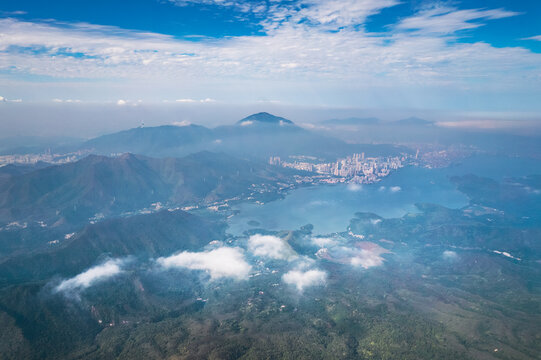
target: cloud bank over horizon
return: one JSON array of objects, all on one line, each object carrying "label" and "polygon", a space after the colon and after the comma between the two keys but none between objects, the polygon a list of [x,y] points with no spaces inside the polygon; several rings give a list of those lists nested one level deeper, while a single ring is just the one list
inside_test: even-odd
[{"label": "cloud bank over horizon", "polygon": [[[291,104],[343,106],[408,107],[424,108],[459,107],[476,99],[481,108],[495,106],[494,98],[506,98],[506,105],[516,110],[526,107],[541,110],[530,94],[541,91],[540,69],[541,55],[521,46],[492,46],[489,41],[467,39],[471,31],[502,20],[522,16],[520,12],[499,8],[462,8],[438,3],[430,7],[421,7],[377,31],[368,30],[369,19],[401,4],[395,0],[300,0],[281,2],[247,1],[174,0],[179,7],[207,6],[250,15],[251,22],[261,30],[258,34],[206,38],[180,37],[154,32],[128,29],[117,26],[55,20],[31,20],[15,16],[0,18],[0,67],[6,88],[1,89],[6,97],[34,101],[48,101],[76,97],[85,101],[116,101],[120,99],[143,99],[147,101],[210,99],[227,102],[248,103],[271,99]],[[454,96],[456,100],[450,105],[448,96]],[[538,33],[522,37],[535,39]],[[206,104],[206,100],[193,100],[200,104]]]}]

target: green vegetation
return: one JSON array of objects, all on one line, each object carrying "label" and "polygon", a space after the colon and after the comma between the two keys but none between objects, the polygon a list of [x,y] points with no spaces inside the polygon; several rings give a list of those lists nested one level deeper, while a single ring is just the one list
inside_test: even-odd
[{"label": "green vegetation", "polygon": [[[286,240],[297,253],[314,259],[318,248],[311,241],[313,226],[307,225],[296,231],[282,232],[255,230],[237,238],[226,235],[222,213],[199,211],[197,215],[176,211],[109,219],[85,227],[56,247],[4,257],[0,263],[0,326],[0,354],[3,359],[404,359],[538,359],[541,352],[541,246],[539,241],[541,229],[528,219],[498,211],[504,206],[486,191],[499,191],[500,183],[486,190],[485,182],[462,178],[460,188],[479,195],[468,207],[457,211],[429,204],[418,204],[419,212],[396,219],[384,219],[374,214],[360,213],[353,218],[346,232],[330,235],[343,246],[354,247],[361,241],[374,243],[390,251],[382,255],[386,260],[384,264],[366,269],[323,259],[317,260],[317,267],[329,274],[325,286],[306,288],[302,294],[284,283],[280,277],[294,266],[284,260],[265,261],[246,255],[258,274],[243,281],[224,279],[210,281],[207,274],[198,271],[157,269],[154,259],[183,250],[199,251],[216,239],[242,248],[251,233],[277,235]],[[77,296],[51,291],[59,281],[80,273],[107,256],[112,257],[134,256],[136,266],[128,267],[117,277],[81,291]]]}]

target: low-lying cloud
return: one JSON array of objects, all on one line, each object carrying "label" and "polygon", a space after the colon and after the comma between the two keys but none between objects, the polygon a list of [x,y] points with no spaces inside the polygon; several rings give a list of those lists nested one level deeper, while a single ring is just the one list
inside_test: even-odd
[{"label": "low-lying cloud", "polygon": [[157,260],[158,264],[165,268],[184,268],[194,270],[200,270],[205,271],[210,275],[211,279],[228,278],[232,278],[240,280],[247,278],[252,268],[246,261],[244,257],[244,252],[241,248],[235,247],[222,247],[214,250],[202,252],[191,252],[185,251],[178,254],[167,257],[162,257]]},{"label": "low-lying cloud", "polygon": [[248,243],[248,250],[256,256],[265,257],[273,259],[286,260],[291,259],[296,257],[296,253],[286,241],[278,237],[270,235],[263,235],[258,234],[250,236]]},{"label": "low-lying cloud", "polygon": [[72,278],[63,281],[55,288],[55,292],[71,292],[83,290],[99,282],[104,281],[122,273],[122,268],[126,261],[125,259],[111,259],[99,265],[95,266]]},{"label": "low-lying cloud", "polygon": [[336,246],[338,243],[335,239],[326,237],[315,237],[311,238],[312,243],[321,248]]},{"label": "low-lying cloud", "polygon": [[442,255],[443,258],[447,260],[454,260],[458,258],[457,252],[449,250],[445,250]]},{"label": "low-lying cloud", "polygon": [[356,252],[354,256],[350,258],[350,264],[354,266],[360,266],[366,269],[371,267],[380,266],[384,263],[384,259],[380,255],[378,252],[368,250],[364,249],[359,250],[361,251]]},{"label": "low-lying cloud", "polygon": [[316,254],[318,258],[323,259],[337,263],[346,264],[367,269],[371,267],[382,266],[385,260],[382,256],[382,254],[389,253],[390,251],[372,242],[363,241],[355,243],[353,247],[341,246],[330,246],[327,248],[320,249]]},{"label": "low-lying cloud", "polygon": [[327,277],[327,273],[323,271],[316,269],[311,270],[304,271],[300,270],[292,270],[286,273],[282,276],[282,280],[287,284],[295,286],[299,292],[302,292],[305,288],[318,285],[325,285]]}]

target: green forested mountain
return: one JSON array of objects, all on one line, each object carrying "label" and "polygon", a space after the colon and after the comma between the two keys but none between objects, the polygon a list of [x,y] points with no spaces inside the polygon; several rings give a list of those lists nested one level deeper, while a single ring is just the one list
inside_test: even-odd
[{"label": "green forested mountain", "polygon": [[138,155],[126,154],[116,157],[110,157],[91,155],[77,162],[50,167],[8,178],[0,187],[0,222],[6,224],[15,221],[42,221],[50,226],[58,222],[78,223],[87,221],[93,217],[101,217],[148,208],[153,204],[160,203],[164,205],[193,205],[221,200],[241,195],[250,189],[252,184],[273,187],[277,181],[287,182],[295,172],[266,165],[238,159],[222,154],[202,152],[178,159],[174,158],[155,159]]},{"label": "green forested mountain", "polygon": [[212,222],[180,210],[172,211],[164,210],[157,213],[105,220],[95,224],[86,225],[69,239],[63,239],[57,244],[41,251],[29,251],[22,254],[4,258],[0,263],[0,283],[13,283],[47,279],[54,275],[73,276],[95,263],[102,256],[115,257],[135,256],[152,257],[167,255],[179,250],[197,250],[213,240],[223,238],[223,224],[216,222]]}]

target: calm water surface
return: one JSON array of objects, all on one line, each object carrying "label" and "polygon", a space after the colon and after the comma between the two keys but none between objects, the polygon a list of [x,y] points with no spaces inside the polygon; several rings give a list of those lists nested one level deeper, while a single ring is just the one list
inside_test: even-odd
[{"label": "calm water surface", "polygon": [[[254,227],[272,230],[297,229],[306,224],[314,224],[314,234],[325,234],[346,230],[350,220],[356,212],[371,212],[387,218],[400,217],[409,212],[417,212],[415,204],[424,202],[433,203],[452,208],[460,208],[468,204],[468,198],[458,191],[450,181],[448,176],[463,175],[471,173],[500,180],[506,177],[523,176],[536,173],[541,174],[541,162],[527,159],[500,158],[487,156],[478,156],[467,159],[460,164],[448,168],[433,170],[415,167],[402,168],[376,184],[353,186],[345,184],[335,185],[320,185],[294,190],[283,199],[260,205],[244,203],[234,207],[241,212],[230,219],[228,231],[233,234],[240,234],[244,231]],[[257,226],[247,224],[252,221],[258,222]]]}]

